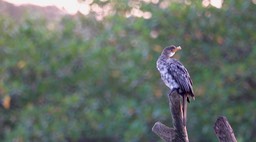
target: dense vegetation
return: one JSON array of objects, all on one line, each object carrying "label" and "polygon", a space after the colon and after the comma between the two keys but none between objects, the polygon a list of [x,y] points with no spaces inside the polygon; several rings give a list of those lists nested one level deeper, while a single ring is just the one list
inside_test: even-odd
[{"label": "dense vegetation", "polygon": [[[126,18],[122,9],[117,9],[117,13],[100,21],[96,20],[93,14],[87,16],[79,15],[72,17],[64,17],[60,23],[54,24],[42,19],[29,18],[18,24],[8,17],[0,16],[0,96],[2,100],[0,123],[0,139],[4,141],[116,141],[138,142],[143,141],[160,141],[156,135],[150,131],[155,121],[159,120],[167,124],[171,125],[166,94],[168,90],[160,79],[155,63],[163,47],[171,44],[180,45],[183,49],[175,57],[182,61],[189,71],[193,80],[196,99],[189,104],[188,117],[188,133],[191,141],[206,142],[217,141],[212,126],[219,115],[226,115],[234,130],[237,138],[240,142],[256,141],[256,98],[255,94],[256,78],[255,74],[256,60],[256,5],[249,1],[243,1],[238,4],[231,0],[225,2],[221,9],[210,7],[202,7],[201,3],[173,3],[165,9],[159,8],[158,4],[142,4],[140,8],[152,12],[152,17],[148,19],[133,17]],[[9,109],[8,105],[8,95],[12,101]]]}]

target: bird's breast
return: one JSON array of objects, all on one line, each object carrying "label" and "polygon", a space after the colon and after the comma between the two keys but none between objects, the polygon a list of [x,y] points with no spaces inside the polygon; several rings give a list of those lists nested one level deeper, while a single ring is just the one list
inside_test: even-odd
[{"label": "bird's breast", "polygon": [[157,69],[159,70],[161,77],[161,78],[167,87],[171,89],[171,90],[175,88],[178,88],[179,87],[177,83],[172,76],[168,71],[168,67],[167,64],[159,62],[157,64]]}]

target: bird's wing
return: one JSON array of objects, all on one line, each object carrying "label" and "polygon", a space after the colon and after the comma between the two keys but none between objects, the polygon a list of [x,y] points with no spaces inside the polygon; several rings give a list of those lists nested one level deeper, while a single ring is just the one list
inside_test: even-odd
[{"label": "bird's wing", "polygon": [[192,87],[192,81],[189,74],[187,70],[178,60],[174,60],[174,62],[170,64],[169,65],[168,72],[178,84],[179,85],[181,90],[185,93],[191,94],[192,96],[194,95]]}]

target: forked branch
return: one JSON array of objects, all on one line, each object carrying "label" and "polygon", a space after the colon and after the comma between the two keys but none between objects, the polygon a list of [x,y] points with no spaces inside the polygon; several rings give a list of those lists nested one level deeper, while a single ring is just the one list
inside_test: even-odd
[{"label": "forked branch", "polygon": [[167,142],[189,142],[186,126],[183,125],[183,117],[180,98],[181,96],[175,91],[174,91],[170,93],[168,97],[169,105],[170,110],[172,115],[173,128],[169,128],[169,127],[165,125],[160,122],[156,122],[151,130],[155,133],[162,139]]}]

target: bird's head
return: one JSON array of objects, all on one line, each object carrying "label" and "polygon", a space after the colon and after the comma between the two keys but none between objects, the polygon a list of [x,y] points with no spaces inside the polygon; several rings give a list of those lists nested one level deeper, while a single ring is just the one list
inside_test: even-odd
[{"label": "bird's head", "polygon": [[168,57],[169,58],[173,57],[173,55],[177,52],[175,51],[181,50],[181,47],[179,46],[177,47],[173,45],[167,47],[163,50],[162,54]]}]

